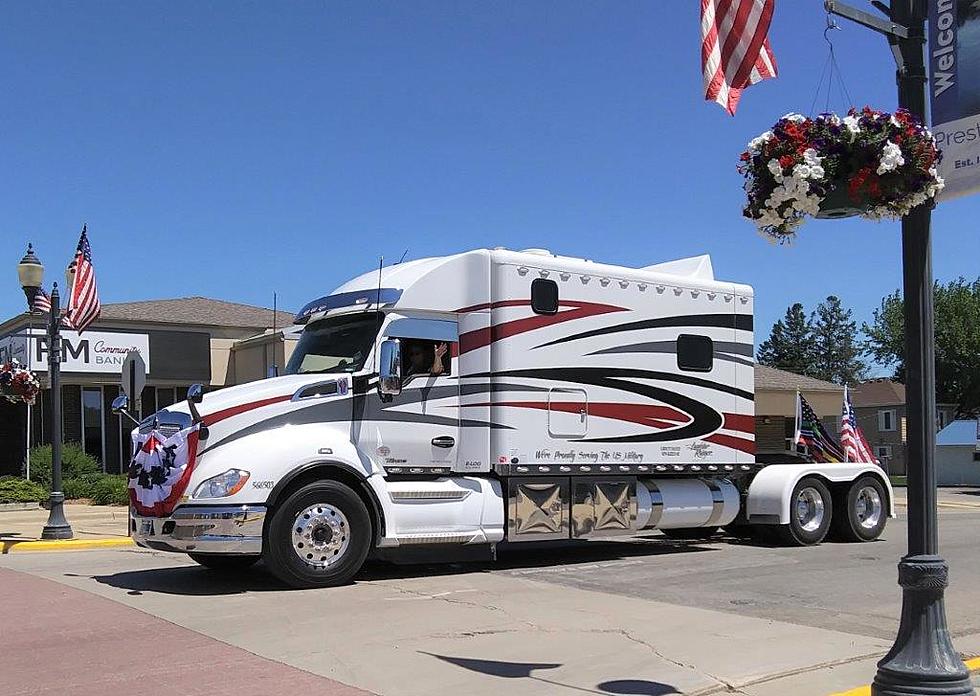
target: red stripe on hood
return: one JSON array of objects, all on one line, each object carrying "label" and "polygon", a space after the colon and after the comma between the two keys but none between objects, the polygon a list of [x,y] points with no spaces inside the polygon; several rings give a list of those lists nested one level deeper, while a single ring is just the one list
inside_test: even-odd
[{"label": "red stripe on hood", "polygon": [[205,426],[210,426],[225,419],[247,412],[254,409],[281,402],[290,400],[293,394],[272,397],[231,407],[202,416],[202,421]]}]

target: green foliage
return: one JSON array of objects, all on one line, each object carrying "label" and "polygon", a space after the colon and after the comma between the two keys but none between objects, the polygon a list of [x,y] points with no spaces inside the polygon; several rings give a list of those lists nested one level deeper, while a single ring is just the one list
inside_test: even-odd
[{"label": "green foliage", "polygon": [[[980,314],[980,278],[972,282],[960,278],[945,284],[936,283],[934,291],[936,375],[937,398],[939,402],[957,404],[958,415],[972,415],[980,411]],[[902,295],[897,291],[883,298],[879,308],[874,311],[872,323],[862,326],[866,335],[865,348],[878,362],[895,368],[895,378],[904,382],[905,333]]]},{"label": "green foliage", "polygon": [[9,503],[14,502],[19,503],[36,502],[40,502],[48,498],[48,492],[41,486],[35,482],[17,477],[9,476],[0,477],[0,503]]},{"label": "green foliage", "polygon": [[818,306],[811,319],[813,328],[813,349],[815,362],[814,377],[839,384],[853,384],[862,380],[866,373],[866,364],[861,360],[862,349],[856,340],[857,331],[856,322],[852,320],[852,310],[844,310],[839,299],[835,296],[830,296]]},{"label": "green foliage", "polygon": [[90,498],[95,505],[127,505],[129,500],[128,489],[128,477],[124,475],[102,475],[93,483]]},{"label": "green foliage", "polygon": [[[98,459],[84,452],[83,448],[77,443],[64,443],[62,450],[62,475],[63,483],[70,479],[76,479],[95,474],[100,474],[102,469]],[[51,444],[38,446],[31,448],[31,479],[49,490],[51,483],[51,463],[52,457]]]},{"label": "green foliage", "polygon": [[784,318],[774,324],[769,338],[760,345],[757,361],[761,364],[807,376],[813,376],[814,364],[812,333],[813,329],[811,322],[806,315],[802,304],[796,303],[787,309]]}]

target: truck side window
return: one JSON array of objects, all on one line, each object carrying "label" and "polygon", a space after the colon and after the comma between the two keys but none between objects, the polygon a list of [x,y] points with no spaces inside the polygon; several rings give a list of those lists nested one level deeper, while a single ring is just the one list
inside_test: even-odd
[{"label": "truck side window", "polygon": [[424,339],[401,339],[402,345],[402,373],[404,377],[417,376],[439,376],[451,374],[451,344],[446,341],[439,341]]},{"label": "truck side window", "polygon": [[678,368],[687,371],[709,372],[713,366],[713,340],[707,336],[682,334],[677,337],[677,346],[676,351]]},{"label": "truck side window", "polygon": [[531,306],[533,311],[538,314],[557,314],[559,305],[559,300],[558,285],[552,280],[541,278],[537,278],[532,281],[531,286]]}]

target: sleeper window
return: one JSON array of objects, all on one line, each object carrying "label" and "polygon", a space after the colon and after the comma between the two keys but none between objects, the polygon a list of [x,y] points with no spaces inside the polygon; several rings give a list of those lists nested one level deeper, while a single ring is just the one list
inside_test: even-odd
[{"label": "sleeper window", "polygon": [[559,301],[558,285],[552,280],[541,278],[533,280],[531,284],[531,302],[532,310],[538,314],[554,314],[558,313]]},{"label": "sleeper window", "polygon": [[705,336],[682,334],[677,337],[677,363],[679,370],[707,372],[713,368],[713,342],[711,338]]}]

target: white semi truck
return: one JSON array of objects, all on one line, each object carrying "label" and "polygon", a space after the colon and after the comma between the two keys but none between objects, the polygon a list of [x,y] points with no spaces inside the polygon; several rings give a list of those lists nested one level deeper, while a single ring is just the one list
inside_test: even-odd
[{"label": "white semi truck", "polygon": [[655,528],[672,537],[701,538],[731,524],[769,525],[791,544],[817,544],[832,529],[853,542],[876,539],[894,512],[892,490],[880,467],[866,464],[762,464],[754,457],[753,290],[745,285],[716,281],[707,256],[636,268],[608,265],[538,250],[486,249],[404,263],[363,274],[303,308],[295,320],[303,329],[284,375],[207,393],[195,384],[185,402],[156,412],[133,430],[131,531],[141,547],[186,553],[208,568],[245,568],[262,558],[275,575],[294,587],[322,587],[348,582],[372,551],[434,545],[483,545],[630,535]]}]

